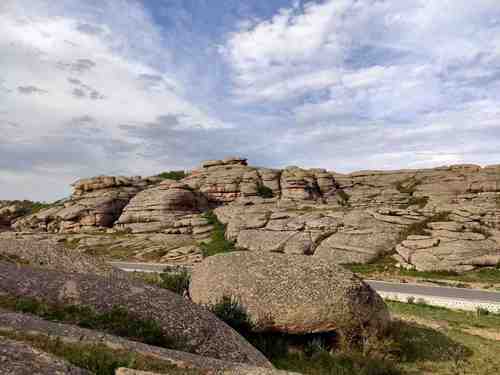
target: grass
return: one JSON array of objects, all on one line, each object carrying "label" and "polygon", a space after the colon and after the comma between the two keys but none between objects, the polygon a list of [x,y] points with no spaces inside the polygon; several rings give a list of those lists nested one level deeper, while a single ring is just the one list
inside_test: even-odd
[{"label": "grass", "polygon": [[72,343],[64,342],[58,338],[53,338],[45,335],[29,334],[24,334],[13,332],[0,332],[0,337],[6,337],[18,341],[24,342],[35,348],[67,361],[75,366],[89,371],[96,375],[114,375],[117,368],[124,367],[144,371],[153,371],[157,373],[172,374],[198,374],[200,371],[192,370],[180,369],[168,362],[151,357],[133,353],[127,351],[112,349],[103,344],[92,344]]},{"label": "grass", "polygon": [[[411,350],[416,353],[427,350],[435,352],[436,359],[432,360],[423,358],[408,362],[403,362],[401,366],[405,373],[414,374],[420,373],[439,374],[454,374],[487,375],[500,373],[500,341],[489,340],[465,331],[470,328],[479,328],[493,330],[493,332],[500,332],[500,315],[490,314],[485,315],[472,312],[458,311],[418,304],[409,305],[397,302],[386,302],[391,312],[403,317],[431,322],[432,324],[441,323],[439,330],[427,328],[428,331],[441,332],[453,345],[439,344],[433,339],[426,345],[419,344]],[[408,336],[408,340],[417,340],[419,336]]]},{"label": "grass", "polygon": [[497,373],[500,368],[500,358],[498,354],[500,343],[486,340],[457,330],[456,327],[467,325],[477,327],[500,328],[500,316],[495,316],[453,311],[418,304],[410,305],[393,302],[387,304],[392,313],[418,318],[447,320],[449,328],[439,330],[415,323],[397,320],[392,322],[385,336],[377,335],[364,329],[360,331],[354,340],[342,339],[344,335],[317,336],[313,335],[293,336],[269,332],[251,333],[252,325],[244,309],[236,302],[229,298],[224,298],[220,303],[212,307],[212,311],[238,331],[270,359],[274,366],[279,369],[313,375],[415,375],[424,373],[441,375],[458,374],[475,374],[486,375]]},{"label": "grass", "polygon": [[158,280],[155,284],[159,287],[166,289],[178,294],[183,295],[189,290],[190,278],[190,274],[185,270],[178,272],[163,272],[158,276]]},{"label": "grass", "polygon": [[409,304],[391,301],[386,302],[392,312],[401,315],[409,315],[416,316],[430,320],[445,321],[452,327],[456,328],[463,327],[486,328],[500,329],[500,314],[489,313],[485,312],[475,312],[455,310],[450,310],[445,308],[427,305],[428,304]]},{"label": "grass", "polygon": [[157,175],[157,177],[159,177],[163,179],[169,179],[179,181],[186,177],[187,176],[185,172],[183,171],[167,171],[169,172],[164,172]]},{"label": "grass", "polygon": [[235,242],[229,241],[225,238],[225,232],[226,228],[225,225],[220,222],[215,214],[214,215],[213,211],[208,211],[202,216],[207,220],[209,224],[213,226],[213,230],[209,242],[199,244],[201,249],[204,257],[207,257],[221,253],[226,253],[230,252],[235,251]]},{"label": "grass", "polygon": [[369,264],[346,264],[345,267],[365,278],[370,278],[379,279],[386,276],[396,278],[412,277],[422,279],[426,281],[441,280],[448,280],[460,283],[462,287],[467,286],[463,283],[477,283],[500,284],[500,264],[496,267],[481,268],[477,270],[460,273],[452,271],[426,271],[408,270],[396,267],[396,262],[390,255],[381,258]]},{"label": "grass", "polygon": [[13,311],[23,313],[28,313],[42,318],[46,320],[66,323],[76,325],[80,327],[106,332],[118,336],[125,337],[131,340],[142,342],[146,344],[172,349],[186,350],[186,346],[185,342],[179,338],[165,335],[158,323],[152,320],[145,320],[137,318],[134,314],[130,313],[122,307],[113,307],[109,312],[99,313],[87,306],[81,306],[71,305],[67,306],[59,305],[50,305],[31,298],[26,298],[7,296],[0,296],[0,307]]}]

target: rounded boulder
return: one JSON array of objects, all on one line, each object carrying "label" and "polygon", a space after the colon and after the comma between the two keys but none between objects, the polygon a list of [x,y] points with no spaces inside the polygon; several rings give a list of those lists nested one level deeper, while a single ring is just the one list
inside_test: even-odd
[{"label": "rounded boulder", "polygon": [[192,274],[190,289],[191,298],[196,303],[207,306],[212,306],[221,302],[226,296],[236,300],[246,312],[257,330],[268,330],[284,332],[292,334],[301,334],[348,330],[369,326],[382,331],[390,320],[387,308],[381,297],[367,284],[351,272],[341,266],[329,263],[324,260],[309,256],[259,252],[234,252],[209,257],[195,267]]}]

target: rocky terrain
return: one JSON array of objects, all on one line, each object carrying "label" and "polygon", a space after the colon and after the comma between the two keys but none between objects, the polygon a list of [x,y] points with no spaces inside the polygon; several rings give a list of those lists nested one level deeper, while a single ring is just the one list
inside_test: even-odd
[{"label": "rocky terrain", "polygon": [[[368,171],[343,174],[321,169],[304,169],[293,166],[279,170],[250,166],[243,157],[204,162],[200,168],[185,174],[164,174],[179,179],[101,176],[74,182],[72,196],[51,205],[0,201],[0,347],[0,365],[12,374],[24,374],[30,365],[41,374],[80,374],[101,373],[80,358],[97,358],[100,367],[111,357],[110,368],[124,367],[117,374],[169,373],[210,374],[278,374],[264,353],[280,345],[272,335],[307,337],[323,346],[354,338],[369,341],[386,334],[391,323],[387,306],[371,288],[343,265],[364,264],[391,256],[400,268],[424,271],[467,271],[500,264],[500,166],[459,165],[432,169],[389,171]],[[145,283],[109,266],[108,260],[157,262],[173,268],[189,269],[188,289],[179,295],[165,289],[165,285]],[[305,351],[308,343],[293,350]]]},{"label": "rocky terrain", "polygon": [[448,270],[463,271],[497,264],[500,259],[499,211],[500,193],[500,166],[457,165],[430,169],[385,171],[366,171],[344,174],[324,170],[293,167],[277,170],[249,166],[244,158],[229,158],[225,160],[207,161],[180,181],[163,180],[158,177],[99,177],[77,181],[73,186],[74,192],[70,198],[49,208],[16,220],[12,225],[19,237],[41,234],[61,240],[73,241],[78,250],[117,259],[160,262],[166,264],[190,266],[202,260],[200,244],[209,240],[213,227],[206,217],[207,210],[213,210],[218,220],[226,225],[226,239],[234,241],[237,248],[253,251],[266,251],[315,256],[337,264],[372,262],[382,255],[393,254],[401,266],[421,270]]}]

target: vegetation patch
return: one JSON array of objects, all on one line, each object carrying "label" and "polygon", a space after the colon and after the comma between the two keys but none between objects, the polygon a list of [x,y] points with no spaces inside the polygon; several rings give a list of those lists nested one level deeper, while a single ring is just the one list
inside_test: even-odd
[{"label": "vegetation patch", "polygon": [[336,193],[340,198],[340,204],[343,206],[348,206],[350,205],[349,200],[350,202],[350,195],[345,192],[344,190],[340,189],[339,188],[336,192]]},{"label": "vegetation patch", "polygon": [[394,186],[399,192],[408,194],[412,195],[416,190],[417,186],[419,186],[422,182],[422,181],[414,177],[410,177],[408,178],[400,181],[394,182]]},{"label": "vegetation patch", "polygon": [[190,275],[187,270],[183,270],[179,272],[169,272],[163,271],[159,276],[159,281],[157,285],[162,288],[167,289],[175,293],[182,295],[186,293],[189,289],[190,279]]},{"label": "vegetation patch", "polygon": [[396,278],[413,277],[436,283],[436,280],[447,280],[459,282],[459,284],[454,284],[455,287],[467,287],[466,283],[473,283],[477,282],[482,283],[500,284],[500,265],[493,267],[487,267],[472,271],[460,273],[453,271],[425,271],[409,270],[402,268],[396,267],[396,260],[389,255],[380,258],[371,263],[365,264],[344,264],[345,267],[365,278],[370,278],[379,279],[385,277]]},{"label": "vegetation patch", "polygon": [[155,358],[134,353],[128,351],[112,349],[103,344],[80,344],[64,342],[58,338],[53,338],[45,335],[25,334],[10,332],[0,332],[0,336],[27,343],[34,348],[53,355],[70,363],[75,366],[89,371],[96,375],[114,375],[116,370],[121,367],[144,371],[152,371],[163,374],[197,374],[201,372],[194,370],[180,369],[168,362]]},{"label": "vegetation patch", "polygon": [[273,190],[270,188],[266,186],[262,185],[259,184],[257,188],[257,195],[263,198],[273,198],[274,196]]},{"label": "vegetation patch", "polygon": [[450,212],[444,211],[434,215],[423,220],[412,224],[406,227],[400,234],[398,239],[398,243],[399,243],[405,240],[411,235],[429,235],[428,230],[427,224],[434,222],[448,221]]},{"label": "vegetation patch", "polygon": [[44,303],[32,298],[26,298],[7,296],[0,296],[0,307],[13,311],[24,313],[28,313],[42,318],[46,320],[66,323],[75,325],[84,328],[106,332],[118,336],[125,337],[131,340],[140,342],[151,345],[172,349],[186,350],[186,343],[178,337],[170,337],[165,335],[158,323],[153,320],[146,320],[140,319],[122,307],[113,307],[110,311],[102,313],[97,312],[87,306],[67,305],[51,305]]},{"label": "vegetation patch", "polygon": [[213,226],[213,230],[209,242],[201,243],[200,246],[204,257],[215,255],[221,253],[226,253],[231,252],[236,250],[234,241],[228,241],[225,237],[226,226],[220,222],[215,214],[211,211],[207,211],[203,216],[209,224]]},{"label": "vegetation patch", "polygon": [[[214,313],[238,331],[250,342],[270,359],[274,366],[279,369],[315,375],[331,374],[354,375],[385,375],[430,373],[443,374],[455,374],[454,370],[471,363],[470,359],[475,353],[467,346],[444,333],[418,324],[396,321],[392,323],[385,336],[378,335],[368,329],[363,329],[352,334],[344,332],[338,334],[334,333],[323,335],[289,335],[270,332],[253,332],[254,327],[245,311],[236,301],[227,297],[211,308]],[[413,305],[417,309],[426,309],[426,306]],[[427,372],[428,367],[435,371]],[[392,302],[388,307],[393,308]]]},{"label": "vegetation patch", "polygon": [[158,174],[157,177],[163,179],[169,179],[179,181],[188,176],[187,175],[185,172],[186,171],[169,171]]}]

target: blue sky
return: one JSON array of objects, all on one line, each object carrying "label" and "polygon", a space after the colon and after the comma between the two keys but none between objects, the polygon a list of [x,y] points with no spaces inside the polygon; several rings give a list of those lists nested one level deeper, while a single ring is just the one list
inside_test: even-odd
[{"label": "blue sky", "polygon": [[25,198],[51,200],[70,194],[68,185],[77,178],[102,174],[148,175],[171,169],[196,167],[202,160],[236,155],[247,156],[252,165],[321,167],[342,172],[364,169],[388,169],[430,167],[464,162],[484,165],[500,163],[500,3],[496,0],[390,0],[335,0],[309,1],[287,0],[219,1],[199,0],[2,0],[0,8],[0,199]]}]

